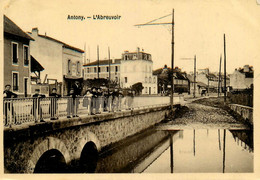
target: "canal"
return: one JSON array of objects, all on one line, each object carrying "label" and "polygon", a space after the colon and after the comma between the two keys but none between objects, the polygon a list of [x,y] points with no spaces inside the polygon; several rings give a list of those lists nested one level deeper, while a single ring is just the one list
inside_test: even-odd
[{"label": "canal", "polygon": [[153,128],[130,138],[123,143],[104,152],[100,155],[95,172],[98,173],[176,173],[192,173],[197,172],[204,173],[208,172],[210,173],[253,172],[253,146],[252,131],[248,130],[211,129],[191,129],[169,130],[158,130],[157,128]]}]

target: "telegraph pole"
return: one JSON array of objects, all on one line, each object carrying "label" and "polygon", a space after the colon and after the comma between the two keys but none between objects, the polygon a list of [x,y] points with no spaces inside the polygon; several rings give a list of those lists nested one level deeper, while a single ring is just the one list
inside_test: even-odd
[{"label": "telegraph pole", "polygon": [[226,103],[226,47],[225,34],[224,35],[224,103]]},{"label": "telegraph pole", "polygon": [[97,46],[97,62],[98,60],[97,65],[98,65],[97,68],[97,77],[99,80],[99,46]]},{"label": "telegraph pole", "polygon": [[218,87],[218,98],[220,95],[220,90],[221,76],[221,65],[222,57],[220,54],[220,61],[219,70],[219,74]]},{"label": "telegraph pole", "polygon": [[[134,26],[138,26],[155,25],[164,25],[171,24],[172,26],[172,35],[171,46],[172,50],[171,57],[171,76],[170,74],[171,80],[171,97],[170,101],[172,111],[173,109],[173,94],[174,88],[173,77],[174,61],[174,8],[172,11],[172,14],[170,14],[164,16],[148,22],[144,24],[137,24]],[[171,15],[172,15],[172,22],[162,23],[151,23],[153,22],[160,19],[170,16]]]},{"label": "telegraph pole", "polygon": [[194,57],[194,95],[193,93],[194,99],[196,97],[195,92],[196,94],[196,54]]},{"label": "telegraph pole", "polygon": [[172,15],[172,40],[171,44],[172,50],[171,62],[171,66],[172,72],[170,78],[171,76],[171,98],[170,102],[172,111],[173,109],[173,102],[174,86],[173,72],[174,66],[174,10],[173,8]]},{"label": "telegraph pole", "polygon": [[108,54],[109,68],[109,83],[108,81],[109,85],[109,89],[110,87],[111,73],[111,72],[110,68],[111,70],[110,59],[110,48],[108,46]]}]

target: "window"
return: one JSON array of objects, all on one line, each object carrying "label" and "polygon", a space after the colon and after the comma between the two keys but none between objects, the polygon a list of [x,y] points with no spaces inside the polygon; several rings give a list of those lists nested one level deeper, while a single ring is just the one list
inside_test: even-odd
[{"label": "window", "polygon": [[13,64],[18,64],[18,43],[16,43],[12,42],[12,60]]},{"label": "window", "polygon": [[127,77],[125,77],[125,83],[127,83]]},{"label": "window", "polygon": [[71,60],[68,60],[68,72],[70,75],[71,71]]},{"label": "window", "polygon": [[115,77],[115,81],[118,82],[118,77]]},{"label": "window", "polygon": [[13,84],[13,89],[14,91],[18,91],[18,73],[17,72],[13,72],[13,82],[12,80]]},{"label": "window", "polygon": [[109,67],[106,67],[106,71],[109,72]]},{"label": "window", "polygon": [[118,72],[118,66],[115,66],[115,71]]},{"label": "window", "polygon": [[145,93],[147,93],[147,87],[145,87]]},{"label": "window", "polygon": [[80,74],[80,62],[78,60],[77,65],[77,73]]},{"label": "window", "polygon": [[91,72],[90,71],[89,67],[88,69],[87,67],[87,73]]},{"label": "window", "polygon": [[27,66],[29,65],[29,47],[27,46],[23,46],[24,48],[24,52],[23,50],[24,54],[23,53],[24,60],[24,65]]},{"label": "window", "polygon": [[147,77],[145,77],[145,83],[147,83]]},{"label": "window", "polygon": [[98,72],[100,72],[100,67],[98,67]]},{"label": "window", "polygon": [[96,73],[97,72],[97,68],[95,66],[94,68],[94,72]]},{"label": "window", "polygon": [[149,77],[149,83],[153,82],[152,81],[151,77]]}]

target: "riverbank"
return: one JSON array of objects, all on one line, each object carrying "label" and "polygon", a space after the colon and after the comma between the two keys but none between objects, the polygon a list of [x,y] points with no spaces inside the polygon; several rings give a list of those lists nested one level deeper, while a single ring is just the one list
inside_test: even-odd
[{"label": "riverbank", "polygon": [[208,98],[199,99],[192,101],[190,101],[176,112],[174,117],[168,118],[165,122],[161,127],[168,129],[198,128],[203,128],[201,129],[208,128],[241,129],[250,129],[250,126],[244,123],[240,118],[240,117],[233,113],[227,105],[224,105],[224,99],[215,97],[206,97]]}]

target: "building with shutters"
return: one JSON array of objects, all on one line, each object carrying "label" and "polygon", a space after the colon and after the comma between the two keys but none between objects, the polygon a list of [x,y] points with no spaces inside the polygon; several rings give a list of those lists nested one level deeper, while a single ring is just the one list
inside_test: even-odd
[{"label": "building with shutters", "polygon": [[38,28],[33,28],[31,33],[29,34],[36,40],[31,43],[31,55],[45,68],[41,73],[41,77],[39,77],[42,83],[57,84],[61,85],[58,87],[58,93],[63,95],[67,95],[70,89],[76,81],[82,82],[83,79],[82,74],[83,55],[84,51],[80,49],[67,44],[61,41],[48,36],[39,34]]},{"label": "building with shutters", "polygon": [[151,54],[146,53],[137,48],[137,51],[133,52],[125,51],[122,55],[121,59],[95,61],[84,65],[84,79],[104,78],[107,79],[109,78],[109,63],[111,68],[110,73],[110,79],[117,82],[121,88],[129,88],[136,83],[141,82],[144,88],[142,91],[142,94],[157,94],[157,76],[152,75],[153,63]]},{"label": "building with shutters", "polygon": [[10,19],[4,15],[4,62],[3,64],[4,78],[3,86],[10,84],[12,87],[12,91],[20,97],[25,97],[29,96],[30,92],[30,67],[31,62],[30,53],[30,49],[31,41],[33,41],[33,38],[25,32]]}]

